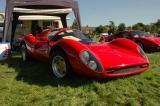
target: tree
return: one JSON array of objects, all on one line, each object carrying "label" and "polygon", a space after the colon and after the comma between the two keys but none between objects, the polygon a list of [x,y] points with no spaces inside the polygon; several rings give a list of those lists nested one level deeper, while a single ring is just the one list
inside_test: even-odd
[{"label": "tree", "polygon": [[155,24],[156,28],[157,26],[156,33],[159,33],[160,31],[160,20],[159,18]]},{"label": "tree", "polygon": [[126,30],[132,30],[132,26],[128,26],[127,25]]},{"label": "tree", "polygon": [[142,23],[138,23],[134,25],[133,24],[133,28],[132,26],[133,30],[137,30],[144,31],[145,29],[145,25]]},{"label": "tree", "polygon": [[78,26],[78,25],[76,18],[73,22],[72,27],[73,28],[77,28]]},{"label": "tree", "polygon": [[160,27],[160,20],[159,18],[155,24],[157,27]]},{"label": "tree", "polygon": [[147,32],[151,32],[151,25],[145,25],[145,31]]},{"label": "tree", "polygon": [[95,32],[96,34],[105,33],[107,32],[107,27],[105,26],[99,25],[101,26],[98,26],[95,30]]},{"label": "tree", "polygon": [[155,24],[151,24],[150,27],[151,27],[151,31],[149,32],[153,33],[157,33],[158,31],[158,29],[156,25]]},{"label": "tree", "polygon": [[160,30],[156,33],[160,34]]},{"label": "tree", "polygon": [[108,21],[110,22],[109,26],[109,30],[108,33],[110,34],[113,33],[111,34],[115,33],[117,28],[114,22],[112,21]]},{"label": "tree", "polygon": [[118,31],[123,31],[127,28],[126,27],[124,23],[120,23],[118,27]]}]

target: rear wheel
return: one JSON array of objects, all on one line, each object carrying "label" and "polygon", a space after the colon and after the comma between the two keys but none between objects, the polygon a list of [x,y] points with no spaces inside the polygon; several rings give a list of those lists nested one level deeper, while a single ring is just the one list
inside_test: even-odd
[{"label": "rear wheel", "polygon": [[22,44],[21,47],[21,53],[22,61],[25,62],[27,61],[29,56],[28,57],[27,49],[25,44]]},{"label": "rear wheel", "polygon": [[63,52],[59,51],[55,51],[52,56],[51,58],[51,62],[50,65],[51,63],[51,68],[54,75],[58,78],[64,78],[70,76],[71,76],[71,67],[68,60],[66,56]]}]

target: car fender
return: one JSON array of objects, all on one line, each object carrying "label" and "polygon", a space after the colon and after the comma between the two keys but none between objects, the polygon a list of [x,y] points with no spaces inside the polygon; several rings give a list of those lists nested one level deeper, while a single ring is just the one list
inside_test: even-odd
[{"label": "car fender", "polygon": [[124,49],[129,50],[127,51],[137,52],[137,48],[138,46],[134,41],[124,38],[120,38],[116,39],[109,43],[111,46]]},{"label": "car fender", "polygon": [[60,41],[56,42],[57,43],[53,45],[50,53],[54,52],[55,50],[55,48],[61,49],[66,55],[71,65],[74,69],[74,70],[78,71],[76,70],[80,70],[80,68],[84,67],[84,66],[81,61],[79,57],[79,54],[84,50],[89,50],[85,45],[80,42],[68,39],[61,39]]},{"label": "car fender", "polygon": [[83,50],[87,49],[88,50],[87,46],[86,46],[80,42],[69,39],[63,39],[59,41],[54,45],[53,46],[53,47],[57,46],[64,50],[66,54],[71,56],[75,57],[77,53],[79,56],[79,53]]}]

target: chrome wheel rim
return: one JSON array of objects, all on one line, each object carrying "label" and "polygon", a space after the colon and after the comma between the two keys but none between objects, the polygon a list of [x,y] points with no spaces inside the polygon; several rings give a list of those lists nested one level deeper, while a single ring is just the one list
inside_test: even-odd
[{"label": "chrome wheel rim", "polygon": [[22,45],[21,53],[22,57],[22,60],[25,61],[26,61],[26,52],[25,47],[26,46]]},{"label": "chrome wheel rim", "polygon": [[63,78],[66,74],[67,72],[66,63],[63,57],[59,56],[55,56],[54,58],[53,56],[52,65],[52,70],[54,75],[59,78]]}]

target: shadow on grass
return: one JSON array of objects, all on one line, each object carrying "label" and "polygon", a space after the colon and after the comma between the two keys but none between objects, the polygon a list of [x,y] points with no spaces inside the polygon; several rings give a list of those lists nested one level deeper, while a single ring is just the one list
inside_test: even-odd
[{"label": "shadow on grass", "polygon": [[90,84],[94,82],[105,83],[112,80],[117,80],[115,79],[93,79],[85,77],[79,76],[80,75],[75,75],[71,78],[65,79],[59,79],[53,76],[53,75],[50,69],[48,64],[47,63],[34,60],[30,61],[26,63],[22,63],[21,57],[19,56],[12,56],[9,67],[14,68],[18,74],[17,75],[16,80],[26,82],[26,83],[35,85],[44,86],[48,85],[55,86],[66,86],[75,87],[82,86]]}]

